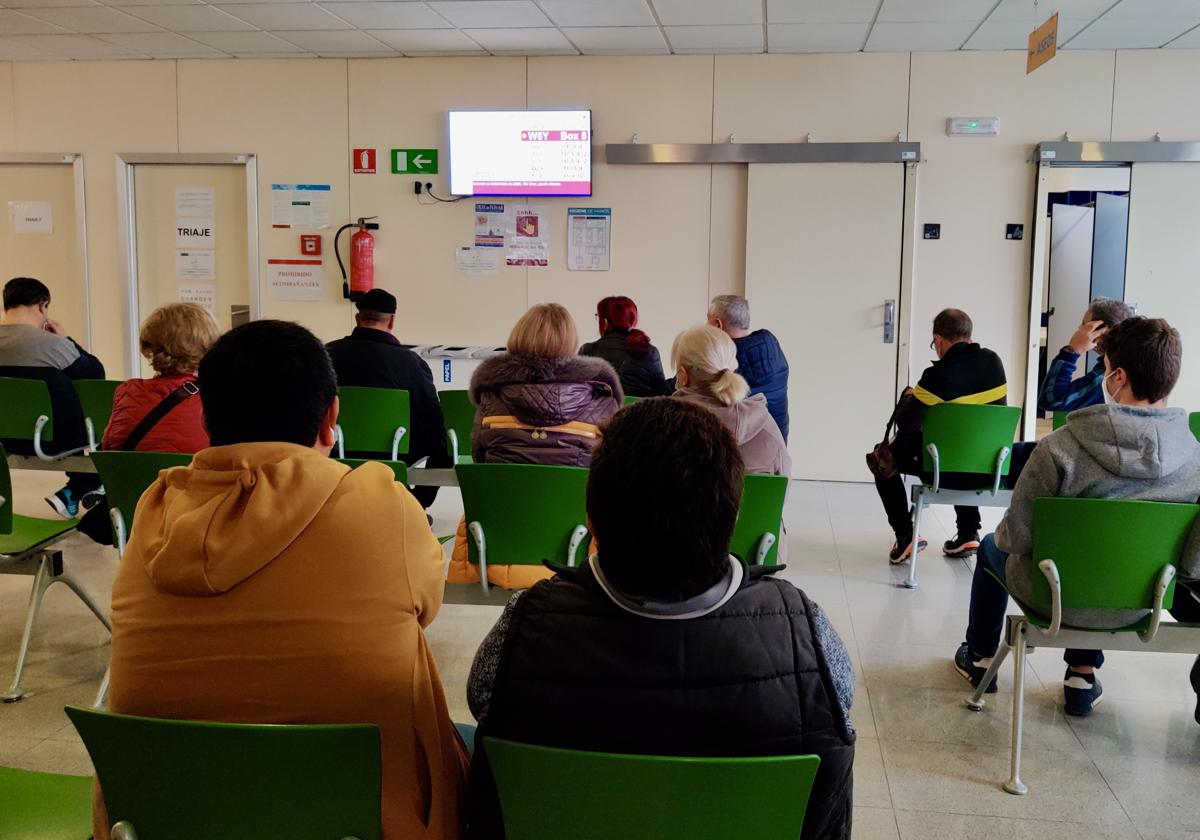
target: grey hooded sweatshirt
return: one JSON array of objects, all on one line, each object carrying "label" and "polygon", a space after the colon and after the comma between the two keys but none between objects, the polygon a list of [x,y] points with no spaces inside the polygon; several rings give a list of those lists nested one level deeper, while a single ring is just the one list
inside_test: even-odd
[{"label": "grey hooded sweatshirt", "polygon": [[[1049,614],[1048,604],[1034,604],[1031,575],[1040,573],[1031,562],[1033,503],[1039,497],[1111,498],[1190,503],[1200,500],[1200,446],[1188,427],[1188,414],[1181,408],[1152,409],[1120,405],[1096,405],[1069,414],[1067,424],[1039,442],[1018,480],[1011,503],[995,533],[996,545],[1009,554],[1006,566],[1007,587],[1014,597]],[[1063,621],[1080,627],[1106,627],[1139,621],[1148,611],[1109,610],[1093,611],[1065,610]],[[1178,572],[1184,578],[1200,578],[1200,523],[1188,538]],[[1119,562],[1119,557],[1096,559],[1102,563]]]}]

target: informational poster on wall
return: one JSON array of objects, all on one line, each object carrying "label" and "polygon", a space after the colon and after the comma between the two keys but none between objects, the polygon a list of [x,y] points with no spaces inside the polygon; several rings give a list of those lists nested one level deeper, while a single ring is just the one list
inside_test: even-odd
[{"label": "informational poster on wall", "polygon": [[314,258],[280,258],[267,260],[267,282],[271,297],[278,300],[318,301],[323,299],[322,281],[324,276],[323,260]]},{"label": "informational poster on wall", "polygon": [[179,280],[196,281],[211,281],[215,279],[215,250],[176,250],[176,276]]},{"label": "informational poster on wall", "polygon": [[176,218],[188,218],[211,219],[215,217],[215,188],[208,186],[180,186],[175,189]]},{"label": "informational poster on wall", "polygon": [[317,229],[330,227],[330,213],[331,186],[327,184],[272,184],[272,228],[300,228]]},{"label": "informational poster on wall", "polygon": [[508,236],[508,248],[506,266],[537,266],[544,267],[548,265],[548,214],[541,207],[517,206],[512,208],[509,215]]},{"label": "informational poster on wall", "polygon": [[610,270],[611,254],[611,208],[588,208],[568,208],[568,270],[577,271],[606,271]]},{"label": "informational poster on wall", "polygon": [[176,222],[176,247],[180,249],[215,249],[215,221],[210,218],[178,218]]},{"label": "informational poster on wall", "polygon": [[455,250],[456,265],[459,271],[466,273],[488,273],[495,272],[499,265],[499,253],[496,249],[465,246],[461,246]]},{"label": "informational poster on wall", "polygon": [[476,203],[475,211],[474,246],[478,248],[503,248],[505,243],[505,233],[507,226],[506,206],[502,203]]},{"label": "informational poster on wall", "polygon": [[179,301],[185,303],[192,303],[203,307],[215,320],[216,316],[216,287],[212,284],[180,284],[178,288]]},{"label": "informational poster on wall", "polygon": [[11,231],[16,234],[53,234],[53,214],[51,202],[46,201],[9,201],[9,205]]}]

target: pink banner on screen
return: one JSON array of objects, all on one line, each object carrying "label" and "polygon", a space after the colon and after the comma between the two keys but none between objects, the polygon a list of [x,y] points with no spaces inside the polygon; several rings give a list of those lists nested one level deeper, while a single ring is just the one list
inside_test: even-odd
[{"label": "pink banner on screen", "polygon": [[521,135],[521,141],[544,141],[567,142],[584,142],[588,140],[589,131],[584,130],[522,130]]},{"label": "pink banner on screen", "polygon": [[590,181],[540,182],[518,181],[475,181],[473,185],[473,195],[504,195],[508,196],[523,195],[591,195],[591,185]]}]

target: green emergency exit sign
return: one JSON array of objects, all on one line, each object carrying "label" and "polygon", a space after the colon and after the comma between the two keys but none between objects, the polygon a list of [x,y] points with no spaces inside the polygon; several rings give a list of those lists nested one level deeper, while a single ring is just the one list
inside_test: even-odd
[{"label": "green emergency exit sign", "polygon": [[391,170],[393,174],[438,174],[438,149],[391,149]]}]

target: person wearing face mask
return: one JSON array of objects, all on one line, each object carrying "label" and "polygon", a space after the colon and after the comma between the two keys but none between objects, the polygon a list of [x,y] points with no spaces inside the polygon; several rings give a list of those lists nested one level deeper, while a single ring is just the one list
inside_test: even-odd
[{"label": "person wearing face mask", "polygon": [[[995,533],[983,539],[974,573],[966,638],[954,657],[954,668],[977,688],[999,645],[1009,594],[1049,615],[1049,606],[1034,595],[1031,563],[1033,504],[1038,497],[1084,497],[1195,503],[1200,495],[1200,445],[1189,429],[1186,410],[1168,407],[1167,399],[1179,377],[1182,349],[1179,333],[1164,320],[1132,317],[1113,327],[1104,337],[1103,403],[1073,412],[1064,426],[1039,442],[1016,485],[1010,505]],[[1101,651],[1067,649],[1065,653],[1064,701],[1067,714],[1086,717],[1103,697],[1103,688],[1094,673],[1105,661]],[[1196,528],[1187,542],[1179,569],[1180,586],[1172,613],[1180,621],[1200,621],[1200,602],[1191,594],[1200,574],[1200,530]],[[1109,627],[1138,622],[1148,611],[1064,611],[1064,621],[1079,627]],[[1200,682],[1200,662],[1191,669],[1194,689]],[[1100,562],[1119,562],[1119,557],[1103,557]],[[1002,586],[988,571],[1006,582]]]}]

